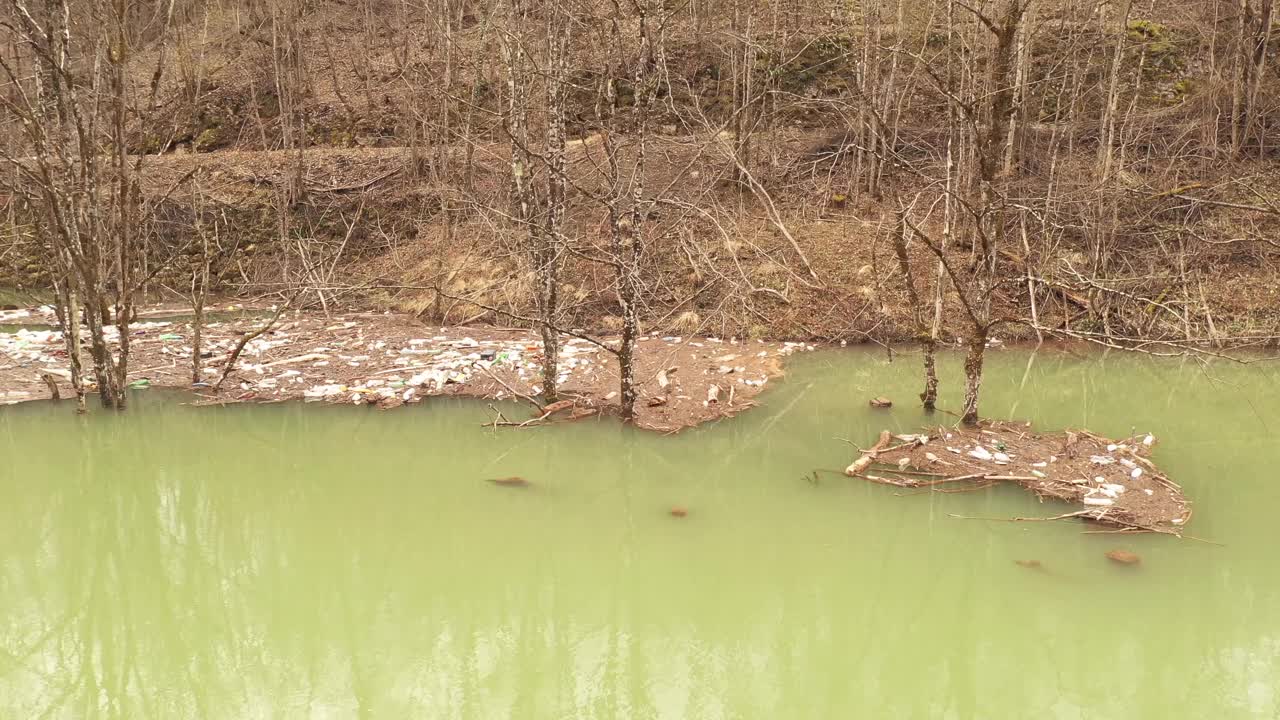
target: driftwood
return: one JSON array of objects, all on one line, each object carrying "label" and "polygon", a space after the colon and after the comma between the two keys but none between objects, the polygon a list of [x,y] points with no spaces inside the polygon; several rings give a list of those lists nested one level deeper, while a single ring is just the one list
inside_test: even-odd
[{"label": "driftwood", "polygon": [[537,419],[545,419],[556,413],[566,410],[574,409],[576,405],[576,401],[572,400],[562,400],[557,402],[549,404],[542,408]]},{"label": "driftwood", "polygon": [[892,436],[890,432],[886,430],[881,433],[877,442],[869,449],[863,452],[861,456],[845,469],[846,476],[854,477],[861,476],[864,471],[876,462],[878,455],[888,449]]}]

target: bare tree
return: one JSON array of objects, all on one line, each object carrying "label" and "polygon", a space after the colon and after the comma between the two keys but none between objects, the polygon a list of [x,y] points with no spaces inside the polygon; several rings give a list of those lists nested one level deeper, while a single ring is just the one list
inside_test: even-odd
[{"label": "bare tree", "polygon": [[[133,5],[129,0],[99,1],[75,8],[66,0],[44,3],[33,8],[24,0],[9,0],[7,6],[17,38],[37,69],[32,87],[25,83],[8,60],[0,61],[15,91],[4,100],[7,109],[22,120],[24,155],[5,157],[21,179],[20,193],[29,199],[40,235],[50,248],[47,257],[58,294],[59,314],[72,366],[72,380],[82,407],[85,388],[79,377],[81,320],[88,326],[90,357],[100,399],[106,408],[125,408],[129,355],[129,328],[140,283],[138,271],[149,220],[137,179],[143,160],[129,156],[127,128],[130,119],[150,115],[166,61],[162,52],[146,89],[139,95],[129,77],[131,53],[138,31],[131,20]],[[162,38],[172,16],[172,2],[160,17]],[[114,349],[106,329],[114,322],[117,341]]]},{"label": "bare tree", "polygon": [[[1017,41],[1030,0],[1002,0],[990,3],[999,13],[989,16],[979,8],[954,1],[954,5],[965,9],[989,38],[985,61],[985,88],[972,96],[982,100],[975,102],[944,88],[944,97],[973,136],[973,167],[965,167],[963,161],[949,172],[944,184],[959,190],[944,190],[967,217],[962,225],[972,256],[967,268],[959,267],[960,260],[904,213],[901,217],[913,237],[919,238],[941,263],[958,296],[968,322],[964,368],[966,379],[962,421],[967,424],[977,424],[986,346],[992,329],[1004,320],[993,313],[994,294],[1005,279],[999,269],[1008,234],[1007,199],[1012,163],[1007,162],[1008,137],[1018,91],[1015,64]],[[976,63],[976,53],[963,53],[964,64]],[[966,74],[977,76],[975,68],[962,66]],[[950,172],[957,173],[958,182],[951,183]],[[971,172],[972,184],[963,180]],[[903,272],[910,277],[909,266]]]},{"label": "bare tree", "polygon": [[[596,108],[597,118],[602,131],[606,189],[604,197],[609,235],[609,263],[614,269],[615,290],[622,318],[621,334],[616,352],[620,376],[620,415],[627,423],[634,419],[637,396],[635,372],[635,344],[640,332],[640,318],[643,287],[642,265],[645,251],[646,222],[655,204],[646,191],[646,176],[651,128],[651,115],[665,62],[664,23],[669,16],[661,15],[651,0],[638,0],[625,7],[621,0],[613,0],[613,12],[607,20],[609,26],[607,60]],[[634,98],[628,113],[622,109],[618,90],[621,82],[629,82]],[[621,140],[626,129],[630,129],[629,148]],[[623,24],[634,30],[634,39],[624,34]],[[631,161],[624,166],[624,155]]]},{"label": "bare tree", "polygon": [[1268,48],[1273,28],[1274,0],[1238,0],[1236,51],[1236,79],[1232,89],[1231,136],[1232,151],[1239,153],[1252,135],[1262,131],[1258,125],[1257,104],[1258,94],[1265,71]]},{"label": "bare tree", "polygon": [[[542,395],[545,402],[555,402],[558,396],[559,354],[560,267],[564,256],[564,224],[567,194],[566,139],[566,106],[571,19],[561,10],[550,6],[542,8],[542,23],[536,23],[523,0],[510,0],[501,49],[507,76],[507,96],[503,119],[505,130],[512,144],[510,165],[515,220],[526,240],[522,244],[534,268],[539,331],[543,344]],[[535,146],[531,124],[541,118],[543,127],[540,152]],[[545,88],[539,113],[533,97],[537,78]]]}]

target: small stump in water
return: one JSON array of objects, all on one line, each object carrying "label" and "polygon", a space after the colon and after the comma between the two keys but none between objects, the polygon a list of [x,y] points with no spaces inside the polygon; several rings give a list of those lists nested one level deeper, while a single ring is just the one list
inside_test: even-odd
[{"label": "small stump in water", "polygon": [[679,518],[683,518],[687,517],[688,513],[688,509],[682,506],[675,506],[670,509],[669,513],[672,517]]},{"label": "small stump in water", "polygon": [[1148,458],[1155,437],[1146,434],[1118,442],[1084,431],[1037,434],[1025,423],[987,421],[976,427],[938,428],[917,435],[893,435],[885,430],[876,444],[846,468],[845,474],[883,484],[909,488],[930,488],[945,492],[981,489],[1005,482],[1017,483],[1043,499],[1051,499],[1077,506],[1077,510],[1049,518],[1017,518],[1026,520],[1080,518],[1124,530],[1178,534],[1191,517],[1191,508],[1180,487],[1165,477]]}]

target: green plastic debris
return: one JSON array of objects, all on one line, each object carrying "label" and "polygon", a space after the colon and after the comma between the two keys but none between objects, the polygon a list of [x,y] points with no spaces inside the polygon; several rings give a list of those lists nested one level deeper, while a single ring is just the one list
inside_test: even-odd
[{"label": "green plastic debris", "polygon": [[159,335],[159,339],[169,341],[177,340],[181,340],[182,336],[176,334],[170,333]]},{"label": "green plastic debris", "polygon": [[151,380],[144,378],[133,381],[128,385],[132,389],[147,389],[151,387]]}]

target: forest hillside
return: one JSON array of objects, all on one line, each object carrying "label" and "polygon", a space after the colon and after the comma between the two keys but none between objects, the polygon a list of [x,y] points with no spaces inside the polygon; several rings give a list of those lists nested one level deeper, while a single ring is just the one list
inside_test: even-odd
[{"label": "forest hillside", "polygon": [[[562,326],[618,331],[632,310],[644,331],[859,340],[959,337],[978,324],[1012,338],[1049,333],[1119,341],[1152,338],[1175,342],[1263,342],[1280,335],[1280,43],[1272,0],[860,0],[669,0],[532,2],[528,0],[182,0],[172,3],[66,3],[65,25],[73,101],[89,105],[88,142],[131,178],[100,198],[100,207],[132,206],[140,256],[132,273],[160,296],[185,298],[195,284],[246,297],[410,310],[435,323],[529,324],[549,306]],[[58,273],[36,204],[44,189],[38,156],[59,147],[52,133],[41,146],[23,128],[39,111],[42,50],[19,32],[8,32],[3,279],[16,288],[51,287]],[[57,4],[6,2],[11,28]],[[99,99],[113,86],[128,100],[115,109]],[[554,265],[555,297],[540,287]]]}]

